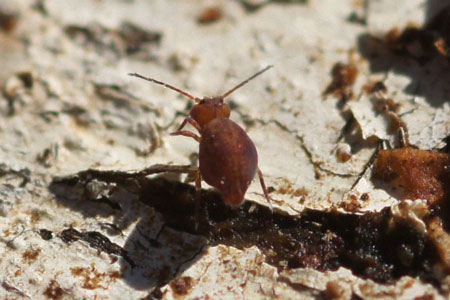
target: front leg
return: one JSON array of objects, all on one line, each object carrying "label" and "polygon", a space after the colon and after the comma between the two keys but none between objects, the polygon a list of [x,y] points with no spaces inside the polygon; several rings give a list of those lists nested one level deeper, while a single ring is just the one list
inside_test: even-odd
[{"label": "front leg", "polygon": [[177,130],[177,131],[181,131],[187,123],[191,124],[194,128],[196,128],[199,133],[201,133],[201,129],[200,125],[191,117],[189,116],[185,118],[182,123]]},{"label": "front leg", "polygon": [[190,131],[182,130],[180,131],[178,131],[170,133],[170,135],[180,135],[193,138],[194,139],[198,142],[200,143],[201,141],[201,137]]},{"label": "front leg", "polygon": [[197,170],[197,174],[195,182],[196,191],[195,196],[195,222],[194,227],[195,225],[195,230],[197,233],[200,221],[201,198],[201,173],[199,169]]}]

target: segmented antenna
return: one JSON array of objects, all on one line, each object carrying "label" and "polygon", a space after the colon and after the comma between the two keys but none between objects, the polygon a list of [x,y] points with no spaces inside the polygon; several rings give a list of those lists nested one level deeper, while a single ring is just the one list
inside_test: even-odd
[{"label": "segmented antenna", "polygon": [[198,103],[202,100],[199,98],[195,97],[188,93],[182,90],[171,85],[155,79],[143,76],[137,73],[129,73],[128,75],[140,78],[157,84],[162,85],[167,88],[171,89],[189,98],[197,103]]},{"label": "segmented antenna", "polygon": [[251,76],[247,79],[242,82],[227,92],[220,97],[223,99],[225,98],[241,87],[256,77],[260,75],[269,69],[273,67],[273,65],[269,65],[260,71]]}]

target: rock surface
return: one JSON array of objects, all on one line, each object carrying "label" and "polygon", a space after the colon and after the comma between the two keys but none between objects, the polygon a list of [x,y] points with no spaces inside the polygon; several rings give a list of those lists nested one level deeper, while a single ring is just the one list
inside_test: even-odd
[{"label": "rock surface", "polygon": [[[294,1],[120,0],[106,1],[9,0],[0,2],[0,227],[0,298],[63,299],[180,299],[265,299],[269,298],[406,299],[445,299],[449,296],[448,227],[435,219],[429,224],[430,210],[424,201],[405,201],[371,177],[371,164],[380,146],[402,147],[406,144],[420,149],[448,151],[450,131],[449,59],[445,28],[436,16],[446,13],[448,1],[353,1],[312,0]],[[245,85],[225,100],[232,106],[231,118],[246,130],[258,149],[260,166],[273,199],[274,211],[271,215],[257,180],[250,185],[245,206],[233,211],[221,204],[219,194],[203,183],[202,197],[209,216],[200,221],[200,229],[195,231],[193,178],[198,159],[198,146],[194,140],[170,136],[190,110],[190,100],[162,87],[126,75],[135,72],[167,82],[198,97],[219,95],[270,63],[274,68]],[[391,238],[396,248],[385,247],[381,241]],[[396,236],[398,230],[406,230],[404,241]]]}]

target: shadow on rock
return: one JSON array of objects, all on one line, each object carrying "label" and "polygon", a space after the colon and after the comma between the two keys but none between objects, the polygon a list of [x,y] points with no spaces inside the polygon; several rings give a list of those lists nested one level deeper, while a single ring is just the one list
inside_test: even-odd
[{"label": "shadow on rock", "polygon": [[450,88],[448,84],[450,78],[450,7],[442,4],[450,1],[428,1],[427,8],[427,17],[426,24],[421,28],[410,26],[403,29],[394,28],[383,36],[377,36],[365,33],[358,37],[358,49],[361,55],[369,60],[371,72],[392,72],[408,76],[411,80],[410,84],[405,88],[405,93],[415,96],[422,96],[432,107],[441,107],[450,97]]}]

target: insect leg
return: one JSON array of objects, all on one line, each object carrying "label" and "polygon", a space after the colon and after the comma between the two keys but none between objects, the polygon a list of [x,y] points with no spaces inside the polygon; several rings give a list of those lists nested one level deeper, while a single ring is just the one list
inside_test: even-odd
[{"label": "insect leg", "polygon": [[201,129],[199,124],[191,117],[186,117],[182,123],[177,130],[177,131],[181,131],[183,128],[187,123],[191,124],[194,128],[196,128],[199,133],[201,132]]},{"label": "insect leg", "polygon": [[199,136],[192,132],[184,130],[180,130],[182,131],[178,131],[170,133],[170,135],[181,135],[193,138],[194,139],[198,142],[202,141],[201,140],[201,138]]},{"label": "insect leg", "polygon": [[198,230],[200,219],[201,198],[201,173],[198,169],[195,184],[196,189],[195,198],[195,231],[199,231]]},{"label": "insect leg", "polygon": [[268,203],[271,210],[273,210],[273,207],[271,201],[273,200],[270,197],[265,184],[264,180],[263,175],[259,167],[257,171],[260,182],[260,184],[262,188],[264,195]]}]

